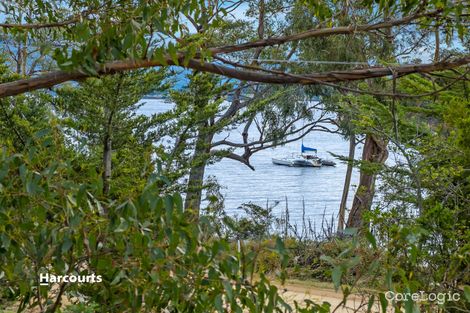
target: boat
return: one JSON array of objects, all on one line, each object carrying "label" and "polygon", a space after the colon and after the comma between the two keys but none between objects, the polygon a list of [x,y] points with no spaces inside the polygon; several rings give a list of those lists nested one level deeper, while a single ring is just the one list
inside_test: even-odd
[{"label": "boat", "polygon": [[321,167],[321,161],[317,158],[309,158],[308,155],[302,154],[300,155],[292,155],[287,157],[281,158],[272,158],[272,160],[273,164],[294,167]]},{"label": "boat", "polygon": [[[282,158],[272,158],[273,164],[294,167],[321,167],[322,165],[320,158],[318,158],[316,154],[318,149],[306,147],[302,144],[301,151],[300,155],[293,154],[289,156]],[[310,154],[305,152],[310,152],[308,151],[314,152],[314,154]]]},{"label": "boat", "polygon": [[[301,155],[293,154],[289,156],[281,158],[272,158],[273,164],[294,167],[311,167],[332,166],[336,166],[336,163],[334,161],[327,159],[322,159],[317,156],[317,149],[304,146],[302,142],[301,149]],[[308,152],[314,152],[312,153],[306,153]]]}]

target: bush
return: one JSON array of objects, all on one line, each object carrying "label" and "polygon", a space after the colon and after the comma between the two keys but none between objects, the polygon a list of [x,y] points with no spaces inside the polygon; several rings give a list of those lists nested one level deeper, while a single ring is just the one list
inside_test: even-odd
[{"label": "bush", "polygon": [[[189,312],[232,311],[248,310],[252,312],[270,311],[274,308],[291,311],[277,293],[277,289],[262,275],[255,283],[248,280],[252,274],[249,264],[254,262],[253,254],[234,251],[227,240],[206,240],[207,236],[201,229],[210,229],[210,223],[202,217],[199,224],[187,223],[182,207],[182,200],[179,194],[160,194],[159,188],[164,182],[155,174],[140,195],[135,198],[121,202],[100,198],[101,182],[99,176],[84,183],[75,183],[73,179],[77,174],[59,151],[55,151],[50,137],[37,139],[42,144],[29,147],[30,154],[13,154],[4,149],[0,158],[0,285],[19,306],[18,311],[35,308],[43,312],[54,312],[60,309],[65,299],[81,299],[82,303],[68,308],[71,312],[89,304],[100,304],[92,311],[103,312],[146,311]],[[102,275],[102,282],[93,284],[78,284],[62,283],[39,286],[39,277],[41,273],[61,275]],[[281,257],[282,265],[287,264],[286,253],[282,241],[277,240],[273,250]]]}]

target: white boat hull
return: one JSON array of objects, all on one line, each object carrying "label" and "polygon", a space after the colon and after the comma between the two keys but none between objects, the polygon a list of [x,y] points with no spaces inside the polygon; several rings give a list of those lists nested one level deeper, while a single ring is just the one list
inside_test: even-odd
[{"label": "white boat hull", "polygon": [[273,164],[286,166],[295,167],[321,167],[321,162],[316,159],[293,158],[282,158],[280,159],[276,158],[272,158],[272,160]]},{"label": "white boat hull", "polygon": [[292,161],[284,159],[278,159],[272,158],[272,160],[273,164],[280,165],[289,166],[293,166],[293,165]]}]

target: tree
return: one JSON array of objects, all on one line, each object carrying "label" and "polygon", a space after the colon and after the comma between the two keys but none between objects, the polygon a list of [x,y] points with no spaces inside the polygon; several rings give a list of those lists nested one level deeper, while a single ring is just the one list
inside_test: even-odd
[{"label": "tree", "polygon": [[[171,91],[170,95],[176,106],[169,112],[163,113],[159,118],[160,124],[157,130],[161,138],[169,136],[174,139],[168,144],[162,143],[159,155],[164,165],[165,172],[174,181],[188,175],[186,192],[185,209],[194,211],[194,216],[198,216],[204,187],[204,175],[206,166],[223,158],[227,158],[240,162],[254,170],[249,160],[253,154],[259,151],[300,139],[311,131],[322,131],[326,129],[324,123],[332,122],[321,109],[322,103],[310,103],[300,88],[277,88],[257,85],[253,86],[241,84],[233,86],[210,74],[195,72],[188,75],[189,83],[180,90]],[[214,136],[221,133],[228,133],[223,140]],[[234,136],[234,129],[241,129],[241,136]],[[295,124],[302,120],[304,123],[301,127]],[[230,91],[230,101],[226,101]]]},{"label": "tree", "polygon": [[346,223],[346,209],[348,197],[351,181],[355,157],[355,151],[357,144],[356,140],[356,136],[352,131],[349,135],[349,152],[347,160],[347,167],[341,200],[338,216],[338,221],[337,230],[339,233],[343,231]]},{"label": "tree", "polygon": [[410,93],[418,93],[429,92],[429,96],[423,98],[402,100],[397,103],[399,138],[391,131],[385,132],[381,127],[372,127],[376,133],[389,140],[389,149],[399,155],[394,162],[382,168],[379,173],[381,179],[380,190],[381,196],[374,205],[377,209],[367,212],[364,217],[378,238],[377,242],[387,242],[391,257],[388,262],[398,270],[404,271],[405,275],[412,272],[418,288],[432,284],[440,285],[442,289],[458,290],[458,286],[469,279],[468,262],[464,256],[468,251],[470,217],[468,209],[469,201],[469,180],[468,171],[470,160],[468,145],[469,109],[468,80],[462,80],[438,94],[433,93],[466,72],[449,71],[442,77],[431,80],[429,78],[416,75],[403,79],[397,88]]},{"label": "tree", "polygon": [[[241,162],[254,170],[250,163],[250,157],[258,151],[298,139],[306,135],[310,131],[327,129],[321,122],[330,122],[323,112],[314,117],[321,104],[308,104],[305,92],[302,88],[269,86],[262,84],[232,82],[232,87],[213,76],[201,73],[195,73],[189,77],[190,81],[184,90],[173,93],[173,100],[178,108],[173,116],[179,120],[172,125],[178,125],[170,136],[175,137],[176,146],[170,149],[169,165],[173,161],[175,154],[179,156],[177,169],[183,169],[182,163],[189,163],[188,185],[185,209],[192,208],[199,213],[202,193],[204,172],[207,164],[221,158],[228,158]],[[246,39],[270,37],[280,31],[274,17],[283,13],[283,5],[278,1],[250,2],[247,14],[251,18],[256,19],[256,23],[232,21],[225,21],[221,28],[214,31],[211,43],[229,43],[234,38],[242,38]],[[254,64],[258,64],[259,57],[272,58],[286,57],[288,59],[294,55],[295,47],[290,50],[259,47],[253,51],[239,52],[237,56]],[[216,134],[222,132],[231,132],[236,128],[240,129],[242,137],[235,140],[230,135],[222,140],[212,140]],[[190,20],[192,26],[200,32],[205,27],[194,20]],[[188,149],[194,151],[187,161],[182,160]],[[295,122],[304,119],[304,126],[296,128]],[[184,125],[201,125],[198,130]],[[229,103],[224,103],[227,93],[231,99]],[[172,172],[176,171],[174,166]]]},{"label": "tree", "polygon": [[[361,166],[361,177],[358,191],[354,199],[352,212],[349,216],[349,222],[346,223],[346,207],[350,186],[356,143],[356,137],[367,133],[366,129],[358,129],[353,125],[352,120],[360,118],[354,110],[348,100],[344,95],[352,94],[356,91],[378,90],[377,86],[387,86],[380,80],[366,82],[367,84],[353,81],[343,85],[344,88],[333,89],[328,86],[321,88],[312,88],[311,93],[322,98],[326,104],[326,108],[332,111],[336,116],[336,123],[341,134],[350,141],[348,157],[336,156],[348,162],[339,211],[337,228],[339,232],[343,231],[345,223],[350,227],[358,227],[362,219],[358,217],[356,223],[352,222],[358,210],[363,211],[368,211],[372,202],[375,178],[366,174]],[[318,62],[313,61],[289,65],[297,72],[307,73],[316,70],[328,71],[335,69],[346,70],[356,66],[362,66],[378,59],[390,62],[394,60],[390,55],[393,50],[393,42],[390,32],[385,39],[373,33],[369,33],[361,36],[333,36],[325,38],[313,38],[304,40],[298,44],[299,57],[304,60],[323,60]],[[313,14],[299,5],[292,10],[288,16],[293,31],[298,32],[309,29],[315,25],[316,21],[307,18]],[[363,8],[352,6],[347,6],[335,18],[340,24],[365,23],[370,17],[370,12]],[[363,151],[362,162],[384,162],[385,160],[375,160],[374,150],[368,148]],[[366,139],[367,147],[376,142],[367,134]],[[337,3],[329,3],[334,7]]]},{"label": "tree", "polygon": [[[11,148],[20,153],[23,152],[28,142],[32,138],[34,134],[58,122],[54,117],[52,106],[48,104],[50,97],[48,94],[41,91],[37,91],[29,94],[0,100],[0,134],[2,146]],[[7,58],[0,54],[0,82],[6,82],[11,81],[17,78],[18,74],[12,71],[8,65]]]},{"label": "tree", "polygon": [[[48,70],[48,63],[50,63],[50,58],[47,54],[46,46],[51,44],[59,37],[60,31],[43,30],[34,33],[18,31],[14,31],[0,33],[0,39],[1,43],[0,48],[8,59],[8,63],[13,71],[21,77],[29,77],[41,71]],[[19,1],[16,3],[5,4],[3,7],[7,13],[5,16],[5,22],[13,24],[23,23],[25,21],[38,22],[35,9],[25,5],[25,1]]]},{"label": "tree", "polygon": [[[350,94],[347,94],[332,98],[337,100],[337,108],[339,112],[339,117],[343,116],[342,126],[343,130],[347,130],[351,134],[360,134],[364,136],[364,143],[362,156],[360,161],[356,162],[351,158],[348,158],[349,166],[350,170],[354,164],[359,165],[360,173],[359,182],[349,215],[345,224],[348,228],[361,228],[363,225],[363,213],[370,211],[375,192],[375,184],[377,176],[381,171],[388,156],[388,143],[387,136],[393,133],[394,123],[390,111],[389,106],[385,104],[386,100],[369,95],[358,96]],[[354,145],[350,145],[350,155],[354,155],[351,149],[354,149]],[[347,216],[343,212],[343,217]]]},{"label": "tree", "polygon": [[[32,311],[51,313],[64,311],[70,306],[78,311],[88,310],[117,313],[129,310],[140,311],[206,312],[223,311],[226,305],[233,311],[249,311],[268,312],[274,308],[291,312],[292,308],[280,296],[277,288],[262,274],[254,281],[256,255],[234,251],[233,246],[225,240],[206,240],[207,235],[197,223],[188,223],[183,213],[182,200],[179,194],[165,194],[159,187],[166,183],[157,175],[153,175],[139,193],[123,200],[100,199],[100,180],[98,175],[87,176],[85,182],[78,182],[74,179],[81,174],[71,163],[70,155],[64,154],[61,145],[55,145],[54,132],[35,136],[24,155],[5,149],[0,152],[0,239],[0,260],[3,276],[0,280],[0,306],[7,300],[13,301],[17,312]],[[91,283],[82,284],[64,279],[54,284],[51,278],[47,286],[40,285],[40,274],[60,276],[77,276]],[[287,253],[281,240],[270,253],[286,262]],[[103,215],[102,207],[109,209]]]},{"label": "tree", "polygon": [[175,92],[171,93],[171,98],[176,104],[176,110],[175,114],[179,116],[184,115],[183,119],[179,119],[178,124],[182,124],[183,130],[179,135],[171,156],[176,156],[188,148],[190,138],[194,135],[194,150],[190,160],[190,167],[188,180],[186,197],[184,206],[185,210],[193,210],[195,216],[199,216],[199,209],[201,201],[201,193],[206,165],[210,157],[211,144],[215,133],[221,128],[215,124],[215,117],[219,110],[224,100],[223,93],[228,91],[231,85],[221,83],[216,77],[199,73],[194,73],[189,77],[190,81],[186,88],[179,92]]},{"label": "tree", "polygon": [[[152,168],[145,169],[143,166],[150,161],[152,153],[154,137],[152,129],[155,125],[154,117],[147,117],[136,112],[144,104],[138,100],[153,91],[160,90],[164,87],[163,81],[165,77],[165,71],[135,71],[133,72],[116,74],[98,79],[91,78],[83,82],[78,86],[71,85],[65,86],[57,90],[57,97],[53,100],[70,138],[70,144],[91,160],[99,160],[103,181],[103,194],[108,195],[111,190],[112,175],[122,184],[115,190],[133,189],[152,172]],[[115,161],[113,166],[113,154]],[[148,160],[145,163],[142,158]],[[141,160],[136,162],[136,158]]]},{"label": "tree", "polygon": [[[351,209],[347,221],[346,226],[350,228],[362,228],[363,225],[364,213],[370,210],[375,192],[376,173],[374,169],[366,169],[366,165],[362,165],[358,189],[355,195]],[[388,142],[381,139],[373,135],[366,135],[365,142],[363,149],[362,162],[366,162],[373,166],[376,165],[383,165],[388,156],[387,145]]]},{"label": "tree", "polygon": [[[305,7],[316,27],[299,32],[239,43],[235,41],[227,45],[208,45],[214,30],[222,24],[226,16],[243,2],[220,1],[214,3],[183,1],[169,3],[163,2],[136,4],[128,0],[115,4],[70,0],[64,6],[59,8],[49,5],[39,5],[38,1],[25,1],[24,7],[37,7],[38,21],[13,23],[3,22],[0,26],[8,32],[29,32],[33,34],[39,31],[61,29],[65,35],[59,47],[54,49],[53,58],[61,70],[49,72],[37,77],[0,85],[0,98],[42,88],[47,88],[71,80],[78,80],[90,76],[120,72],[138,68],[175,65],[196,70],[214,73],[242,80],[278,84],[322,84],[331,85],[335,83],[396,75],[400,77],[414,73],[427,73],[459,67],[470,62],[468,54],[458,58],[452,58],[429,64],[415,64],[392,66],[379,66],[380,62],[362,69],[332,70],[324,72],[301,72],[277,71],[225,59],[216,59],[226,65],[213,62],[213,58],[248,50],[279,45],[293,45],[297,42],[313,38],[325,38],[337,36],[375,35],[383,40],[390,40],[388,29],[412,27],[416,23],[423,26],[438,19],[443,23],[433,23],[435,27],[426,36],[434,35],[437,28],[450,34],[456,30],[462,40],[466,31],[465,25],[468,8],[464,2],[457,1],[444,7],[440,1],[390,1],[386,4],[369,1],[313,2],[309,6],[303,2],[293,2]],[[368,11],[370,16],[362,24],[352,20],[346,24],[337,16],[354,14],[358,9]],[[22,0],[16,0],[5,11],[5,16],[13,14]],[[416,52],[416,40],[412,40],[406,48]],[[190,21],[199,27],[196,32],[186,22]]]}]

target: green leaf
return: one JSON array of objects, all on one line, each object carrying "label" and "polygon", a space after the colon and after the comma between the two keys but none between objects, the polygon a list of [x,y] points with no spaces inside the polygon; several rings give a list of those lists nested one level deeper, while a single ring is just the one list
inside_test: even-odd
[{"label": "green leaf", "polygon": [[465,297],[468,302],[470,302],[470,286],[467,286],[467,285],[463,287]]},{"label": "green leaf", "polygon": [[332,257],[324,255],[321,255],[320,258],[320,260],[322,260],[332,265],[335,265],[336,263]]},{"label": "green leaf", "polygon": [[75,228],[79,225],[82,219],[80,215],[81,214],[76,214],[71,217],[69,222],[70,226],[70,227]]},{"label": "green leaf", "polygon": [[176,47],[171,41],[168,45],[168,52],[174,64],[175,65],[179,65],[178,55]]},{"label": "green leaf", "polygon": [[67,234],[64,238],[64,241],[62,245],[61,250],[63,254],[69,251],[73,244],[72,240],[71,239]]},{"label": "green leaf", "polygon": [[227,298],[229,302],[232,302],[233,300],[233,292],[232,287],[229,281],[225,280],[223,280],[222,283],[226,292]]},{"label": "green leaf", "polygon": [[338,290],[341,284],[341,278],[343,273],[343,269],[339,266],[337,266],[333,268],[332,273],[332,278],[334,286],[336,291]]},{"label": "green leaf", "polygon": [[370,231],[367,231],[365,235],[366,239],[367,239],[374,249],[377,249],[377,244],[376,239]]},{"label": "green leaf", "polygon": [[225,312],[224,311],[223,307],[222,298],[220,294],[219,294],[215,297],[214,301],[214,305],[217,311],[221,313]]},{"label": "green leaf", "polygon": [[372,307],[374,303],[375,299],[375,295],[372,295],[369,299],[368,304],[367,313],[370,313],[372,309]]},{"label": "green leaf", "polygon": [[407,298],[405,302],[405,313],[414,313],[414,303],[411,297],[407,297]]},{"label": "green leaf", "polygon": [[357,234],[358,230],[357,228],[347,228],[346,229],[345,228],[343,232],[346,236],[347,235],[353,236]]},{"label": "green leaf", "polygon": [[115,232],[122,232],[126,231],[129,227],[129,225],[128,221],[121,217],[120,219],[120,223],[118,227],[113,231]]},{"label": "green leaf", "polygon": [[383,313],[386,313],[387,311],[388,304],[388,300],[386,298],[384,293],[379,293],[379,298],[382,310]]},{"label": "green leaf", "polygon": [[132,19],[130,23],[130,24],[132,28],[135,33],[139,32],[142,26],[137,21],[133,19]]},{"label": "green leaf", "polygon": [[348,269],[352,268],[359,264],[361,260],[361,257],[359,256],[355,256],[353,257],[346,262],[346,264],[345,264]]},{"label": "green leaf", "polygon": [[130,32],[128,32],[124,38],[122,44],[122,49],[125,51],[132,47],[134,40],[134,34],[133,34]]},{"label": "green leaf", "polygon": [[181,195],[178,193],[177,193],[173,195],[173,199],[175,207],[177,210],[177,212],[182,213],[183,211],[183,201]]},{"label": "green leaf", "polygon": [[110,284],[111,285],[117,285],[121,280],[123,278],[126,276],[124,271],[121,270],[114,278]]},{"label": "green leaf", "polygon": [[189,63],[190,60],[195,56],[196,52],[196,47],[193,45],[191,45],[187,51],[186,51],[183,62],[183,66],[187,67]]},{"label": "green leaf", "polygon": [[388,269],[387,271],[385,281],[386,279],[386,285],[389,290],[393,289],[392,288],[393,283],[392,279],[393,273],[391,269]]}]

